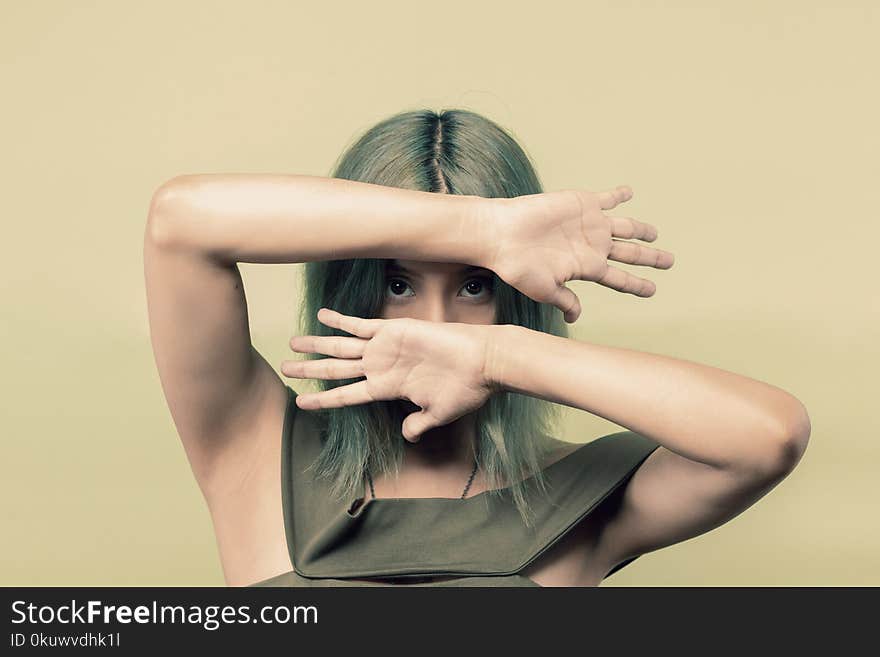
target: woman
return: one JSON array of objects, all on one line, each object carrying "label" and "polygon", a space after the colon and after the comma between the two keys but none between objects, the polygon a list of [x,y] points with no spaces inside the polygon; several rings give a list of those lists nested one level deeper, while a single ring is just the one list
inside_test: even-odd
[{"label": "woman", "polygon": [[[145,237],[144,258],[152,343],[164,393],[189,460],[212,516],[228,585],[411,585],[594,586],[642,554],[702,534],[728,521],[761,498],[794,468],[806,448],[811,426],[802,403],[777,387],[698,363],[567,339],[566,325],[581,316],[581,304],[565,282],[584,279],[640,298],[654,295],[655,285],[613,263],[669,269],[673,254],[644,245],[658,236],[655,227],[618,214],[632,193],[627,186],[599,193],[574,190],[544,193],[526,155],[507,132],[475,112],[404,112],[373,127],[345,153],[331,178],[289,175],[188,175],[171,179],[153,197]],[[237,263],[306,263],[300,331],[289,346],[308,357],[281,363],[286,378],[318,380],[320,392],[297,394],[250,344],[246,301]],[[562,403],[603,417],[627,429],[578,445],[552,437]]]}]

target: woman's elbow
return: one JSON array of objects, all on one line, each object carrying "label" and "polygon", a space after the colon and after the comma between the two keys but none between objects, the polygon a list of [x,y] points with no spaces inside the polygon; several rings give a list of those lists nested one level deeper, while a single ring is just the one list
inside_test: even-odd
[{"label": "woman's elbow", "polygon": [[808,446],[811,433],[811,422],[805,406],[796,397],[791,397],[792,402],[784,417],[782,436],[779,441],[776,466],[785,474],[790,473],[800,462]]}]

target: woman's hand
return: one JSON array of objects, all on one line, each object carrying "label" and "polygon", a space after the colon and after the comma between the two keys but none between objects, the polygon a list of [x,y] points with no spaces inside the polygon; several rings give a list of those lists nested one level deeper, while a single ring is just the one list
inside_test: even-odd
[{"label": "woman's hand", "polygon": [[282,361],[281,372],[290,378],[345,379],[364,376],[365,380],[321,392],[297,395],[297,406],[302,409],[335,408],[383,400],[408,399],[422,409],[407,416],[403,423],[402,434],[409,442],[416,442],[426,430],[445,425],[482,406],[494,389],[486,377],[485,362],[492,326],[460,323],[432,322],[409,318],[369,319],[348,316],[323,307],[316,316],[324,325],[340,329],[355,336],[295,336],[289,343],[295,352],[327,354],[330,358],[302,361]]},{"label": "woman's hand", "polygon": [[654,283],[611,265],[608,260],[669,270],[675,260],[671,253],[624,240],[633,239],[652,242],[658,237],[656,228],[628,217],[607,216],[603,213],[632,198],[632,190],[626,186],[619,186],[615,190],[598,193],[570,190],[499,199],[489,223],[488,241],[491,245],[480,264],[493,271],[503,280],[535,301],[552,304],[562,310],[568,323],[572,323],[580,316],[581,306],[577,295],[564,284],[571,279],[593,281],[610,288],[643,297],[650,297],[657,291]]}]

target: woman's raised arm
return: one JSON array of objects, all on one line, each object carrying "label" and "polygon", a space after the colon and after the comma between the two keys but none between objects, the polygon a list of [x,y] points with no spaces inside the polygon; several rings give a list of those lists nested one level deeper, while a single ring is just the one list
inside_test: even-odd
[{"label": "woman's raised arm", "polygon": [[151,213],[152,238],[159,243],[197,249],[223,262],[290,263],[369,257],[480,264],[485,258],[481,251],[491,235],[491,226],[483,220],[494,207],[493,200],[477,196],[428,193],[342,179],[290,174],[203,174],[177,176],[160,187],[154,196]]},{"label": "woman's raised arm", "polygon": [[229,493],[240,495],[241,482],[257,476],[253,469],[264,466],[269,477],[278,471],[264,456],[279,441],[288,391],[278,374],[252,346],[245,294],[237,262],[290,263],[358,257],[378,257],[466,262],[478,258],[483,213],[490,199],[411,191],[338,179],[291,175],[216,175],[181,175],[162,185],[153,195],[144,238],[145,279],[152,346],[164,395],[195,475],[209,505]]}]

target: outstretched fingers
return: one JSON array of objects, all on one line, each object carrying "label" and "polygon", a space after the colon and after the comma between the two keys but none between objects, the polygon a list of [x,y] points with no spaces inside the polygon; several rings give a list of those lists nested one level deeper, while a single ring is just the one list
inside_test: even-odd
[{"label": "outstretched fingers", "polygon": [[629,264],[651,266],[660,269],[669,269],[674,263],[674,257],[672,253],[642,245],[638,243],[619,240],[612,240],[612,246],[608,254],[608,259]]},{"label": "outstretched fingers", "polygon": [[612,237],[628,239],[637,239],[648,242],[652,242],[656,240],[658,233],[657,229],[653,225],[635,220],[629,217],[615,216],[607,216],[610,223]]},{"label": "outstretched fingers", "polygon": [[366,380],[316,393],[306,393],[298,394],[296,398],[297,406],[304,410],[312,410],[359,405],[375,401],[369,393]]},{"label": "outstretched fingers", "polygon": [[595,282],[621,292],[630,293],[642,297],[651,297],[656,291],[656,287],[654,283],[648,280],[637,277],[627,272],[613,266],[609,265],[603,277]]},{"label": "outstretched fingers", "polygon": [[302,361],[283,361],[280,367],[282,374],[291,378],[316,379],[333,380],[355,378],[365,376],[363,359],[343,359],[323,358],[325,359]]},{"label": "outstretched fingers", "polygon": [[612,209],[621,203],[630,200],[633,195],[632,189],[626,185],[618,185],[615,189],[597,193],[599,200],[601,210],[608,210]]},{"label": "outstretched fingers", "polygon": [[322,307],[317,314],[317,318],[325,325],[340,329],[348,333],[365,338],[371,338],[380,327],[385,320],[377,318],[371,319],[345,315],[331,309]]},{"label": "outstretched fingers", "polygon": [[290,341],[290,347],[294,352],[309,353],[318,353],[341,358],[362,358],[368,340],[356,337],[336,336],[294,336]]}]

